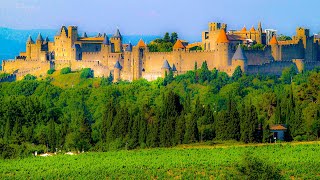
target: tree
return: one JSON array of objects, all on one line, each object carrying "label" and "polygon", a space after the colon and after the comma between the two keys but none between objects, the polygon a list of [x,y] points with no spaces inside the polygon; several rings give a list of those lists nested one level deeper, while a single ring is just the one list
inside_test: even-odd
[{"label": "tree", "polygon": [[278,41],[284,41],[291,40],[293,39],[289,36],[285,36],[287,35],[280,34],[277,38]]},{"label": "tree", "polygon": [[65,67],[67,68],[62,68],[60,72],[60,74],[67,74],[71,73],[71,68],[69,67]]},{"label": "tree", "polygon": [[233,73],[232,78],[235,82],[236,81],[240,78],[242,77],[243,73],[240,66],[237,66],[234,72]]},{"label": "tree", "polygon": [[171,41],[170,39],[171,43],[175,44],[174,43],[177,41],[178,37],[178,34],[176,32],[172,32],[174,33],[171,33]]},{"label": "tree", "polygon": [[297,73],[297,69],[295,65],[291,65],[290,67],[284,69],[282,72],[281,78],[282,82],[286,84],[290,84],[293,76]]},{"label": "tree", "polygon": [[23,80],[36,80],[37,78],[37,77],[30,74],[26,74],[28,75],[24,76]]},{"label": "tree", "polygon": [[55,123],[53,119],[52,118],[49,122],[49,126],[48,131],[49,129],[48,136],[48,144],[51,149],[51,151],[54,151],[54,148],[56,148],[57,139],[56,138],[56,132]]},{"label": "tree", "polygon": [[82,79],[93,78],[94,77],[93,72],[91,69],[92,68],[85,68],[81,71],[80,78]]},{"label": "tree", "polygon": [[170,33],[166,32],[163,39],[165,43],[166,42],[170,42],[171,39],[169,34]]}]

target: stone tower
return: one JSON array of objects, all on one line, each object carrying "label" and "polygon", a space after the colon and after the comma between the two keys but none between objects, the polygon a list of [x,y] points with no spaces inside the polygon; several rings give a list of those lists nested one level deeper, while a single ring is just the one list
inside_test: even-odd
[{"label": "stone tower", "polygon": [[114,66],[114,82],[118,82],[120,79],[120,75],[122,67],[120,64],[119,59]]},{"label": "stone tower", "polygon": [[216,41],[217,51],[216,56],[216,60],[219,61],[220,67],[220,68],[224,69],[231,65],[230,51],[230,47],[228,38],[224,29],[221,29],[219,33],[218,37]]},{"label": "stone tower", "polygon": [[262,44],[263,43],[262,40],[262,27],[261,22],[258,23],[258,27],[257,32],[258,30],[257,39],[256,37],[257,44]]},{"label": "stone tower", "polygon": [[27,59],[31,59],[31,51],[32,47],[31,47],[34,43],[34,42],[31,36],[29,36],[27,41],[26,44],[26,57]]},{"label": "stone tower", "polygon": [[232,58],[232,65],[235,70],[236,68],[236,67],[240,66],[240,67],[243,73],[244,72],[246,71],[247,62],[247,58],[244,53],[240,45],[239,45],[237,49]]},{"label": "stone tower", "polygon": [[165,60],[162,67],[161,68],[162,72],[162,76],[163,78],[167,75],[168,75],[171,69],[171,68],[167,60]]},{"label": "stone tower", "polygon": [[145,59],[145,52],[148,51],[147,47],[143,40],[141,38],[137,45],[133,48],[132,55],[133,59],[132,60],[132,66],[133,80],[139,79],[142,75],[142,69],[144,68],[143,66]]},{"label": "stone tower", "polygon": [[273,57],[275,61],[280,61],[281,58],[279,57],[281,56],[280,53],[280,49],[276,36],[274,35],[270,41],[269,44],[271,47],[271,52]]},{"label": "stone tower", "polygon": [[111,42],[111,51],[117,53],[123,52],[122,51],[122,36],[118,28],[116,32],[113,36],[112,36],[110,40]]}]

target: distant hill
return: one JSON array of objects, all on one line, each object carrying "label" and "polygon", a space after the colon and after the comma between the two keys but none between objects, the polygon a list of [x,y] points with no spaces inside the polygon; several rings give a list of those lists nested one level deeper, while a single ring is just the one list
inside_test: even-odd
[{"label": "distant hill", "polygon": [[[9,59],[14,59],[15,56],[19,55],[19,52],[25,51],[25,44],[27,39],[30,34],[35,41],[39,32],[40,32],[44,38],[48,36],[51,42],[57,32],[57,30],[46,29],[24,30],[20,30],[0,27],[0,63],[2,63],[2,60]],[[138,42],[141,37],[144,41],[149,42],[156,38],[158,38],[161,36],[151,35],[129,35],[127,36],[123,36],[123,40],[125,44],[126,43],[130,42],[134,45]],[[99,33],[86,33],[90,36],[94,36],[95,35]],[[83,34],[80,31],[79,34]],[[108,35],[109,37],[112,35]]]}]

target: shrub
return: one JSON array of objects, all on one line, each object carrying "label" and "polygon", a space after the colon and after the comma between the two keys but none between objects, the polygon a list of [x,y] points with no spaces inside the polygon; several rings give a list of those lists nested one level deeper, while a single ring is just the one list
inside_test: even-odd
[{"label": "shrub", "polygon": [[11,74],[5,73],[0,73],[0,78],[5,78],[9,76]]},{"label": "shrub", "polygon": [[51,69],[47,71],[47,74],[52,74],[56,71],[53,69]]},{"label": "shrub", "polygon": [[274,165],[269,164],[261,159],[252,155],[253,154],[247,153],[244,156],[241,164],[237,166],[237,169],[244,179],[256,180],[257,179],[271,180],[276,179],[282,179],[280,172],[279,168],[278,170]]},{"label": "shrub", "polygon": [[93,76],[93,71],[89,68],[84,68],[81,73],[80,78],[82,79],[93,78],[94,74]]},{"label": "shrub", "polygon": [[23,80],[36,80],[37,78],[37,77],[30,74],[26,74],[28,75],[24,76]]},{"label": "shrub", "polygon": [[61,69],[60,74],[67,74],[71,73],[71,68],[70,67],[66,67],[66,68]]}]

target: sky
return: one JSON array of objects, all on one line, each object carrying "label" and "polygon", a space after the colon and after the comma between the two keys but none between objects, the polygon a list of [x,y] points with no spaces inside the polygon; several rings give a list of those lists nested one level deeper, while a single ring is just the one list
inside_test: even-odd
[{"label": "sky", "polygon": [[79,31],[113,33],[118,26],[122,34],[133,35],[161,35],[167,32],[177,32],[181,38],[188,40],[196,38],[201,40],[201,32],[208,29],[208,22],[222,22],[228,24],[228,29],[240,29],[245,25],[248,29],[253,26],[257,27],[258,22],[261,21],[263,28],[269,28],[278,30],[278,34],[294,35],[296,27],[301,26],[310,28],[312,33],[320,32],[320,15],[319,10],[320,0],[314,0],[250,0],[160,0],[64,0],[0,0],[0,26],[5,27],[19,29],[58,29],[63,25],[77,25]]}]

